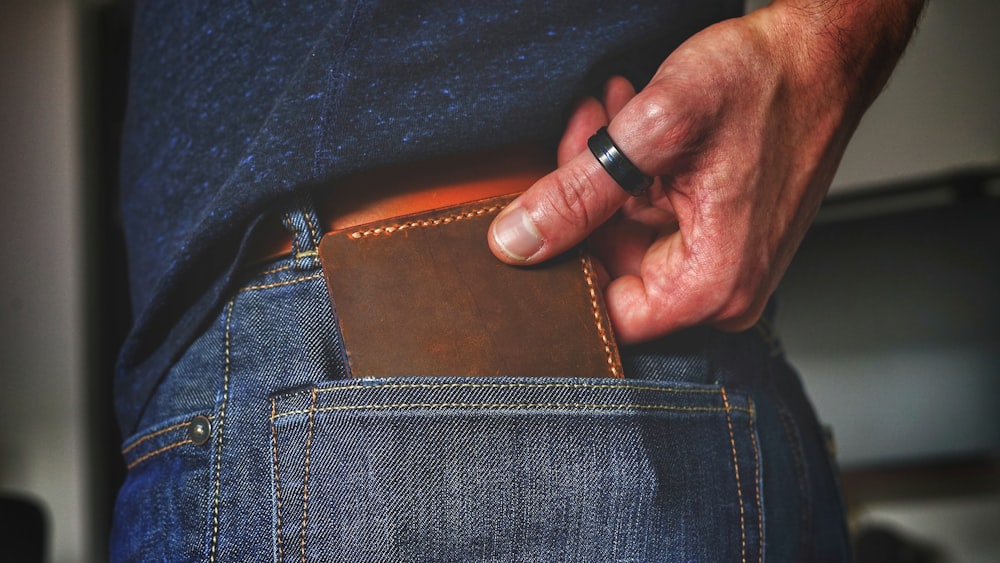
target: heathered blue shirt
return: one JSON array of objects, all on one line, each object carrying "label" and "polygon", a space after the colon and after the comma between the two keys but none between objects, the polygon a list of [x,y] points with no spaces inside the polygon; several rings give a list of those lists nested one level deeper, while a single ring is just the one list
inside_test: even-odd
[{"label": "heathered blue shirt", "polygon": [[609,75],[623,74],[641,87],[671,50],[692,34],[716,21],[741,14],[743,0],[651,0],[614,2],[586,0],[475,2],[455,0],[404,2],[170,0],[138,3],[122,168],[123,204],[135,325],[119,359],[117,387],[123,431],[131,429],[143,399],[229,291],[243,240],[253,222],[295,191],[327,184],[341,176],[389,164],[523,143],[555,145],[575,100],[598,91]]}]

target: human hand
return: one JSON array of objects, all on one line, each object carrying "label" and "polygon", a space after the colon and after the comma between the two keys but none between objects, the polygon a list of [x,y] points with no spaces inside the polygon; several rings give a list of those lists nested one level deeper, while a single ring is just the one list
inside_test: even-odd
[{"label": "human hand", "polygon": [[[559,167],[507,207],[491,226],[490,246],[497,258],[512,264],[532,264],[549,259],[592,235],[590,241],[602,278],[609,315],[620,342],[631,343],[651,339],[686,326],[710,324],[725,330],[743,330],[756,322],[794,254],[825,195],[848,140],[863,112],[888,77],[880,68],[893,65],[910,33],[907,28],[887,64],[886,54],[861,45],[850,51],[842,36],[819,33],[816,25],[827,25],[830,13],[816,14],[783,3],[710,27],[691,38],[670,55],[641,93],[620,77],[609,80],[602,100],[581,101],[569,122],[558,151]],[[587,138],[603,125],[627,157],[642,171],[658,179],[644,196],[631,197],[617,185],[586,147]],[[902,1],[900,10],[915,8],[914,22],[920,3]],[[836,14],[835,26],[844,25],[845,14]],[[865,14],[850,13],[863,22]]]}]

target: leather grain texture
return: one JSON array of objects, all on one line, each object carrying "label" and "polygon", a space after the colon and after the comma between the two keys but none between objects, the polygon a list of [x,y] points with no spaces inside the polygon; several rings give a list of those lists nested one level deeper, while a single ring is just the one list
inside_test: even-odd
[{"label": "leather grain texture", "polygon": [[352,377],[433,376],[512,376],[623,377],[621,362],[589,258],[579,248],[539,267],[514,267],[501,263],[490,253],[486,240],[489,223],[514,196],[504,196],[326,233],[320,245],[320,255],[333,306],[338,316]]}]

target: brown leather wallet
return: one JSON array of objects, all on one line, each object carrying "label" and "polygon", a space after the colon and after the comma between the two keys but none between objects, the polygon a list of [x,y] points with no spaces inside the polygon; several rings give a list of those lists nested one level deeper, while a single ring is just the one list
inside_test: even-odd
[{"label": "brown leather wallet", "polygon": [[491,220],[514,196],[500,196],[332,231],[323,236],[319,250],[330,296],[340,324],[352,377],[431,376],[520,376],[623,377],[621,361],[589,256],[579,248],[540,266],[513,267],[496,260],[485,241]]}]

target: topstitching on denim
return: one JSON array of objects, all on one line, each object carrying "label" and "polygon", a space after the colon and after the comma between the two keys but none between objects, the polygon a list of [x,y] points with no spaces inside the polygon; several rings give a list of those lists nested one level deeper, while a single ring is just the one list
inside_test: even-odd
[{"label": "topstitching on denim", "polygon": [[231,299],[227,306],[226,314],[224,344],[224,367],[222,396],[219,409],[219,421],[216,433],[216,450],[214,474],[214,490],[212,504],[212,529],[209,556],[210,562],[215,563],[218,543],[219,521],[219,510],[220,500],[222,455],[224,442],[224,430],[226,409],[228,401],[230,368],[231,367],[230,356],[231,324],[234,303]]},{"label": "topstitching on denim", "polygon": [[[189,419],[142,435],[127,444],[120,452],[125,460],[127,469],[131,470],[144,462],[176,448],[194,443],[187,432],[191,423]],[[211,422],[212,416],[205,416]]]}]

